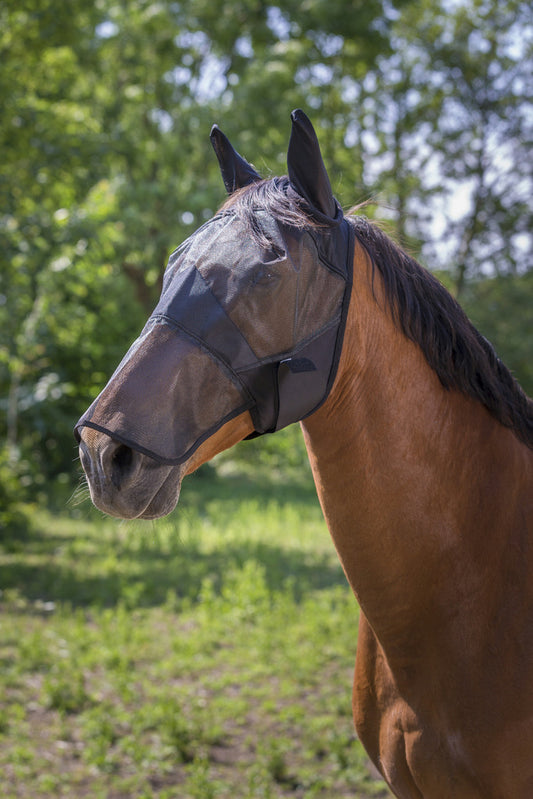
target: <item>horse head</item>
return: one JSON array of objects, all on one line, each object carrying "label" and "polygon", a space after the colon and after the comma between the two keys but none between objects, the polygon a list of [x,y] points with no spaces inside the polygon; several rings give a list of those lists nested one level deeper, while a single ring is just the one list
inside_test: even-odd
[{"label": "horse head", "polygon": [[178,500],[182,477],[242,438],[276,431],[313,413],[326,400],[336,373],[350,293],[354,233],[333,195],[314,129],[303,111],[294,111],[287,158],[288,177],[262,180],[253,167],[239,154],[216,125],[210,135],[229,197],[222,209],[172,253],[165,272],[161,297],[139,337],[131,346],[104,389],[76,424],[75,431],[93,502],[106,513],[126,518],[154,518],[172,511]]}]

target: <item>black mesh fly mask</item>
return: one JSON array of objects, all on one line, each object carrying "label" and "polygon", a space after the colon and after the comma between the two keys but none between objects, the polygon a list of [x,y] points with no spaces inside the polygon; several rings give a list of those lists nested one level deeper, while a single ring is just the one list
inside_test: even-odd
[{"label": "black mesh fly mask", "polygon": [[[309,187],[299,184],[294,162],[291,169],[290,154],[304,133],[329,185],[312,126],[302,112],[294,112],[289,158],[289,180],[277,179],[276,190],[308,216],[308,227],[281,222],[270,207],[253,206],[253,227],[238,200],[201,227],[172,254],[165,272],[161,297],[138,339],[132,345],[102,392],[79,420],[75,429],[78,439],[82,426],[93,428],[165,465],[184,463],[201,444],[227,422],[248,409],[257,435],[280,429],[313,413],[327,398],[337,370],[350,294],[354,231],[334,199],[324,215],[323,200],[310,196]],[[259,175],[237,154],[217,127],[213,129],[212,138],[228,191],[248,185],[252,203]]]}]

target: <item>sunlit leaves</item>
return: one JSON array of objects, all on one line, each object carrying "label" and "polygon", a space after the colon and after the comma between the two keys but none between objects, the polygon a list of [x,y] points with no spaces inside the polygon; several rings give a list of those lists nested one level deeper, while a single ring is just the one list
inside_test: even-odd
[{"label": "sunlit leaves", "polygon": [[215,121],[264,176],[285,172],[290,110],[300,105],[313,117],[336,195],[345,208],[374,195],[381,204],[378,214],[392,217],[396,231],[430,266],[451,267],[457,289],[482,272],[524,272],[531,252],[531,108],[533,24],[529,5],[518,0],[458,0],[453,3],[400,0],[297,0],[273,6],[254,0],[199,0],[193,3],[143,0],[73,0],[64,6],[51,0],[6,0],[0,6],[0,149],[0,435],[7,434],[39,469],[70,468],[72,422],[105,380],[156,301],[163,269],[170,251],[217,210],[225,195],[207,133]]}]

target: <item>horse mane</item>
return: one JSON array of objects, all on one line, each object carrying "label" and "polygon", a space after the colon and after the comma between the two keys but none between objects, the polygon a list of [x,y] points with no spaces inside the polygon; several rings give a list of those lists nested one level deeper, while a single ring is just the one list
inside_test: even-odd
[{"label": "horse mane", "polygon": [[[499,422],[513,431],[522,442],[533,449],[533,401],[527,396],[504,363],[498,358],[490,342],[480,334],[468,318],[459,304],[433,275],[405,252],[374,223],[362,216],[350,215],[347,219],[353,226],[356,238],[370,258],[373,276],[377,272],[381,277],[387,302],[393,321],[406,337],[418,345],[445,389],[456,390],[481,402]],[[304,203],[299,203],[292,192],[287,193],[288,177],[260,181],[235,192],[225,203],[221,211],[229,209],[243,220],[256,240],[264,246],[265,236],[254,217],[254,212],[261,208],[272,214],[278,222],[301,229],[325,227],[307,214]]]},{"label": "horse mane", "polygon": [[394,321],[407,338],[419,345],[428,363],[436,373],[444,389],[455,389],[481,402],[501,424],[513,430],[524,443],[533,449],[533,401],[527,396],[504,363],[498,358],[491,343],[477,331],[459,304],[433,275],[407,254],[376,225],[363,217],[351,217],[356,237],[370,257],[373,271],[377,269],[382,279],[388,304]]}]

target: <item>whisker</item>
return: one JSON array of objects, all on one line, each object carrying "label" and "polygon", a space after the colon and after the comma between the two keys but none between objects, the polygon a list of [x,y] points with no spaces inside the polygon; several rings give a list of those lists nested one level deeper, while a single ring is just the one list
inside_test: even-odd
[{"label": "whisker", "polygon": [[90,491],[85,474],[84,473],[79,476],[79,480],[78,484],[74,489],[67,502],[67,506],[71,507],[78,506],[85,503],[90,497]]}]

